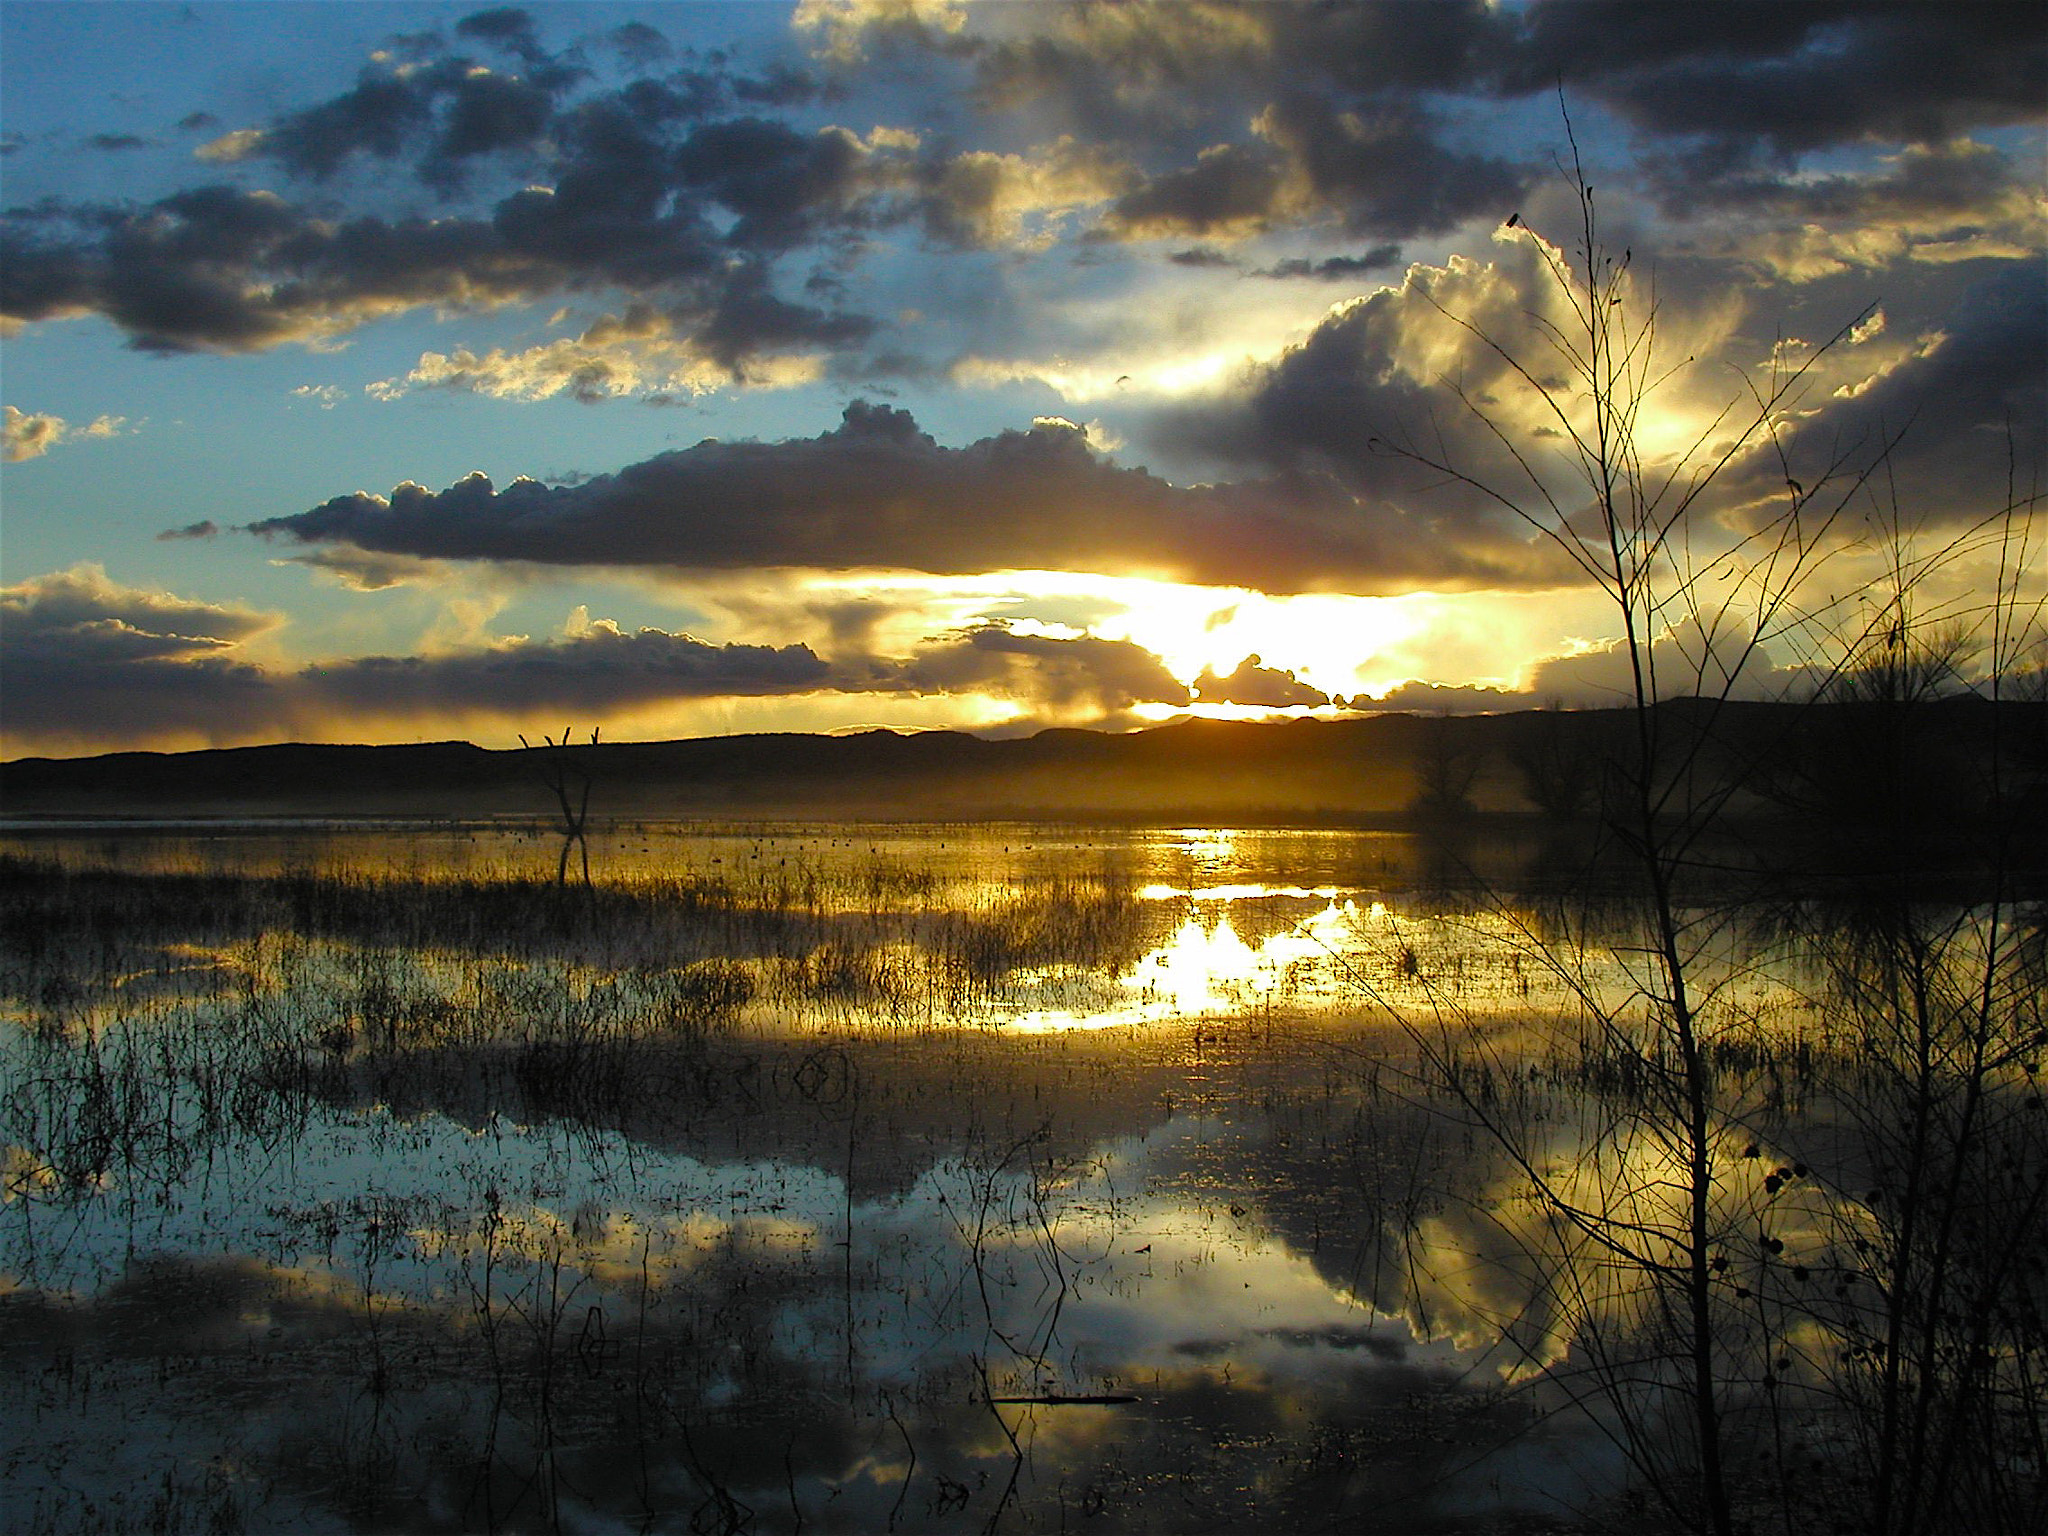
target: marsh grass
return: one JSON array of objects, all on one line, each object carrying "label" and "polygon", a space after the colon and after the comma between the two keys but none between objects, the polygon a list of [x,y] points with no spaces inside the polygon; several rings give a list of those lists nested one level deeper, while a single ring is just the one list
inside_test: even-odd
[{"label": "marsh grass", "polygon": [[[1639,1197],[1657,1166],[1620,1167],[1587,1150],[1665,1091],[1671,1057],[1568,1010],[1571,994],[1524,946],[1583,938],[1585,985],[1624,985],[1624,915],[1603,910],[1471,910],[1443,891],[1357,913],[1352,961],[1382,995],[1442,1007],[1465,1027],[1434,1077],[1386,1026],[1299,1011],[1285,987],[1219,1013],[1140,1029],[1022,1038],[986,1024],[1056,980],[1120,977],[1167,934],[1222,917],[1189,894],[1140,899],[1130,878],[1092,858],[998,882],[960,879],[914,857],[857,856],[829,864],[768,842],[674,874],[595,870],[590,890],[510,870],[140,870],[44,859],[0,862],[0,1000],[13,1024],[0,1060],[0,1139],[8,1148],[0,1226],[28,1338],[67,1328],[114,1402],[302,1401],[304,1430],[240,1427],[244,1463],[310,1467],[314,1492],[288,1495],[172,1457],[165,1528],[289,1528],[300,1496],[356,1528],[548,1529],[594,1519],[794,1530],[841,1508],[861,1528],[1042,1528],[1065,1518],[1149,1530],[1166,1496],[1182,1529],[1243,1523],[1275,1508],[1401,1530],[1459,1496],[1461,1470],[1557,1433],[1555,1390],[1582,1391],[1593,1348],[1658,1320],[1619,1267],[1578,1282],[1483,1128],[1508,1125]],[[1729,1347],[1791,1356],[1776,1396],[1810,1417],[1801,1448],[1884,1373],[1831,1367],[1821,1342],[1874,1324],[1831,1306],[1858,1238],[1882,1250],[1881,1209],[1840,1203],[1845,1163],[1822,1156],[1875,1069],[1869,1038],[1816,1028],[1845,962],[1810,916],[1751,929],[1719,961],[1740,1008],[1703,1054],[1718,1097],[1753,1106],[1729,1147],[1728,1229],[1783,1241],[1730,1248]],[[1236,1303],[1215,1278],[1232,1261],[1279,1250],[1403,1340],[1195,1328],[1137,1377],[1087,1322],[1107,1298],[1206,1296],[1219,1320]],[[1258,896],[1231,917],[1241,936],[1286,936],[1323,898]],[[79,1506],[44,1491],[29,1530],[91,1529]],[[113,1301],[171,1311],[126,1355]],[[1325,1349],[1334,1363],[1312,1386],[1286,1376],[1287,1351]],[[1182,1149],[1140,1180],[1119,1164],[1152,1137]],[[1403,1359],[1409,1341],[1468,1360],[1463,1379]],[[1595,1457],[1573,1495],[1597,1506],[1613,1489]],[[1120,1415],[1112,1442],[1077,1434],[1083,1414]],[[2025,1063],[2012,1061],[1995,1091],[2017,1114]],[[1951,1247],[1974,1252],[1995,1227],[1972,1216]],[[92,1422],[83,1403],[44,1409],[48,1424]],[[1969,1342],[1935,1317],[1935,1359]],[[1145,1214],[1169,1199],[1192,1242]]]}]

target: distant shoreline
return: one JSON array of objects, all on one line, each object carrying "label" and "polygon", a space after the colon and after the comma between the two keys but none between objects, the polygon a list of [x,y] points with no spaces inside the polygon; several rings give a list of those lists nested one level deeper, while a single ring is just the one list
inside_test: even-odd
[{"label": "distant shoreline", "polygon": [[[1603,710],[1436,717],[1389,713],[1340,721],[1219,722],[1193,719],[1129,734],[1053,728],[1029,737],[987,739],[956,732],[746,735],[569,747],[559,757],[452,742],[377,746],[284,744],[171,753],[131,752],[68,759],[24,758],[0,764],[0,816],[9,830],[159,824],[431,822],[485,826],[550,821],[554,802],[540,770],[557,761],[591,783],[591,825],[672,821],[736,824],[816,821],[1133,826],[1187,825],[1396,831],[1452,821],[1476,825],[1569,824],[1593,807],[1583,796],[1562,812],[1538,774],[1576,775],[1587,794],[1635,737],[1628,711]],[[1659,726],[1673,740],[1702,740],[1746,793],[1724,808],[1739,820],[1783,808],[1771,781],[1791,758],[1809,758],[1847,785],[1863,771],[1855,754],[1824,760],[1845,706],[1677,701],[1659,708]],[[1932,703],[1920,730],[1952,766],[2009,763],[2008,781],[2034,796],[2047,778],[2048,705],[1960,697]],[[1452,764],[1457,793],[1433,805],[1427,790]]]}]

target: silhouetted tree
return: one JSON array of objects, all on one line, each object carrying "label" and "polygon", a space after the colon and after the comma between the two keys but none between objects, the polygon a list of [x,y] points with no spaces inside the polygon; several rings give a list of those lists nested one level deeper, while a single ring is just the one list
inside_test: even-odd
[{"label": "silhouetted tree", "polygon": [[[523,749],[536,757],[538,776],[554,797],[563,841],[558,861],[558,886],[566,885],[569,858],[572,847],[580,851],[582,881],[587,890],[592,884],[586,831],[592,780],[587,766],[572,743],[572,729],[566,726],[559,737],[544,734],[538,748],[522,734],[518,738]],[[600,727],[591,728],[587,745],[591,748],[598,746]]]}]

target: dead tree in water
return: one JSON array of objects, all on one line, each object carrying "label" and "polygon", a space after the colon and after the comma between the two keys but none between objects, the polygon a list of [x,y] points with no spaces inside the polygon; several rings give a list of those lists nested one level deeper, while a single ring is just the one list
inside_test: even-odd
[{"label": "dead tree in water", "polygon": [[[539,755],[539,777],[556,799],[563,841],[558,861],[557,886],[565,886],[571,846],[580,849],[582,881],[587,890],[592,886],[586,831],[592,776],[575,765],[570,728],[565,727],[559,738],[543,734],[543,746],[535,747],[522,733],[518,738],[524,750]],[[588,746],[597,747],[601,727],[591,728]]]}]

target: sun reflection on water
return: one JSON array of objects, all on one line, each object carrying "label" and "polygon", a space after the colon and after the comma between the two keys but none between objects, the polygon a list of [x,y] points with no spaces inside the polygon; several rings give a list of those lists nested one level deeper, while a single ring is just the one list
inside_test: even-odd
[{"label": "sun reflection on water", "polygon": [[[1331,964],[1357,939],[1359,910],[1354,899],[1332,895],[1320,911],[1280,931],[1249,942],[1239,934],[1228,907],[1209,916],[1193,909],[1176,930],[1115,979],[1118,996],[1086,1011],[1052,1008],[1023,1012],[1009,1022],[1009,1028],[1031,1032],[1089,1029],[1215,1016],[1323,995],[1331,988]],[[1228,904],[1245,896],[1169,892],[1172,896]],[[1251,887],[1254,895],[1315,895],[1319,893]]]}]

